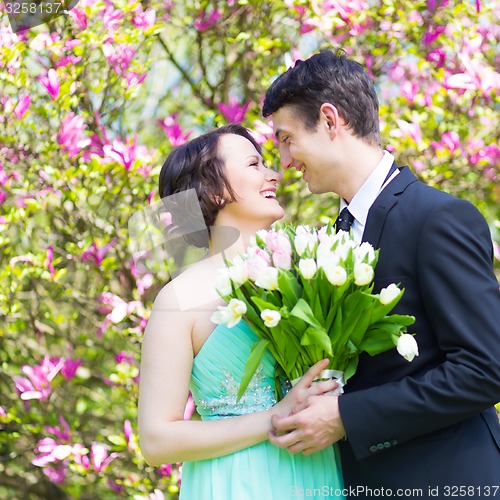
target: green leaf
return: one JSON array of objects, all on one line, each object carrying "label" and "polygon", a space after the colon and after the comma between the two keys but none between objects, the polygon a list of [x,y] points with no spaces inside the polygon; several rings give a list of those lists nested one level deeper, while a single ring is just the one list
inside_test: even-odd
[{"label": "green leaf", "polygon": [[305,346],[310,345],[315,345],[320,346],[322,350],[326,351],[329,356],[333,356],[332,345],[329,337],[327,333],[323,328],[319,328],[309,327],[304,333],[301,340],[301,345]]},{"label": "green leaf", "polygon": [[391,337],[372,336],[372,337],[365,338],[359,348],[361,352],[362,351],[367,352],[370,356],[374,356],[383,352],[385,352],[395,347],[395,345]]},{"label": "green leaf", "polygon": [[290,312],[290,315],[301,319],[310,325],[318,329],[322,329],[321,325],[315,318],[310,306],[303,298],[298,300],[296,304]]},{"label": "green leaf", "polygon": [[258,366],[269,343],[268,340],[261,339],[254,343],[252,347],[251,352],[244,369],[237,397],[237,401],[239,401],[247,388],[252,378],[256,371]]},{"label": "green leaf", "polygon": [[302,288],[300,284],[296,278],[291,272],[282,270],[280,269],[278,272],[278,281],[279,289],[283,295],[284,303],[290,310],[296,303],[300,297],[302,293]]}]

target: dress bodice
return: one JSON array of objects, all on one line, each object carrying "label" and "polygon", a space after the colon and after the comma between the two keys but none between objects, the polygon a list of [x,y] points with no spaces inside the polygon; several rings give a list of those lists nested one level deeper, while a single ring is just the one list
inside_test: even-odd
[{"label": "dress bodice", "polygon": [[249,326],[242,320],[236,326],[229,328],[222,324],[218,325],[208,338],[194,359],[190,387],[199,414],[203,420],[222,418],[251,413],[268,409],[276,403],[274,384],[274,377],[275,361],[270,352],[266,350],[258,368],[247,389],[239,401],[236,400],[245,365],[251,352],[252,345],[259,339]]}]

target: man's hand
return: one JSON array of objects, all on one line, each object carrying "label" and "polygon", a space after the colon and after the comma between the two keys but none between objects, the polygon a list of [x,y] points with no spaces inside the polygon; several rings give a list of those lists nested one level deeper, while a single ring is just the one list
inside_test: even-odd
[{"label": "man's hand", "polygon": [[325,395],[311,395],[289,416],[281,417],[273,415],[272,420],[273,430],[269,434],[269,439],[272,444],[287,449],[291,453],[297,453],[302,451],[305,456],[324,449],[343,438],[346,433],[340,416],[337,396]]}]

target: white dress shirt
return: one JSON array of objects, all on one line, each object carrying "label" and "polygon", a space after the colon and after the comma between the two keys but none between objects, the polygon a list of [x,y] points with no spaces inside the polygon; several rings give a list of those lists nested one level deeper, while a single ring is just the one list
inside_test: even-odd
[{"label": "white dress shirt", "polygon": [[343,198],[341,199],[339,213],[346,206],[354,218],[352,229],[354,239],[359,245],[364,231],[369,210],[381,191],[399,172],[397,169],[386,182],[384,182],[391,168],[395,158],[388,151],[384,151],[383,158],[364,183],[348,205]]}]

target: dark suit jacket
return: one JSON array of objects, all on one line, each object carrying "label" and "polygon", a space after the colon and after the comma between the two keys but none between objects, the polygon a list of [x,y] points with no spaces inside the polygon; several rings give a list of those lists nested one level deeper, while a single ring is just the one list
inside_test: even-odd
[{"label": "dark suit jacket", "polygon": [[405,288],[405,293],[393,312],[416,316],[416,323],[408,328],[414,334],[421,354],[410,363],[400,356],[395,349],[374,357],[362,354],[356,374],[347,383],[344,395],[339,398],[339,405],[348,440],[340,445],[346,486],[380,488],[403,488],[423,488],[423,498],[429,497],[428,487],[440,486],[438,498],[446,497],[445,486],[500,485],[500,427],[493,405],[500,401],[500,298],[499,285],[492,268],[493,252],[490,232],[484,219],[472,204],[420,183],[406,166],[380,194],[369,212],[363,238],[381,251],[375,272],[375,292],[393,282]]}]

